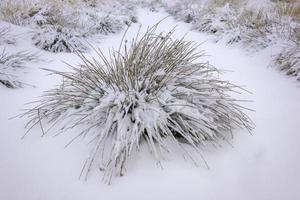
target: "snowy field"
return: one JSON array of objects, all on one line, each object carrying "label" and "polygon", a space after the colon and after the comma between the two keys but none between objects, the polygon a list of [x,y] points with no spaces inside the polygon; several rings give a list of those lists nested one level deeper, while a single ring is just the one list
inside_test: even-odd
[{"label": "snowy field", "polygon": [[[244,105],[256,111],[248,113],[256,125],[252,135],[243,130],[235,130],[231,145],[225,144],[220,148],[204,148],[203,154],[211,169],[207,169],[204,165],[198,168],[178,157],[169,158],[163,162],[163,169],[157,166],[146,148],[137,153],[130,161],[125,176],[115,178],[109,186],[101,182],[101,172],[95,171],[91,172],[87,181],[77,179],[89,150],[86,141],[78,140],[67,148],[63,148],[72,137],[68,134],[53,138],[50,134],[40,139],[41,131],[37,126],[22,141],[21,138],[24,133],[25,118],[8,120],[19,113],[26,103],[32,101],[44,91],[60,83],[60,77],[50,75],[40,68],[67,70],[67,66],[63,62],[74,64],[78,63],[78,58],[72,54],[41,52],[42,61],[32,64],[25,69],[27,73],[22,75],[22,81],[36,87],[26,86],[21,89],[8,89],[0,84],[0,200],[91,200],[102,199],[106,200],[115,199],[131,200],[135,199],[148,200],[158,199],[167,200],[197,200],[201,199],[210,200],[300,200],[300,147],[299,123],[300,119],[300,103],[299,82],[288,77],[269,66],[272,48],[267,48],[257,53],[250,53],[233,46],[228,46],[221,43],[213,43],[210,36],[194,31],[190,31],[191,25],[175,21],[172,17],[168,17],[158,26],[158,32],[162,31],[167,32],[176,26],[174,37],[180,37],[187,33],[186,40],[195,41],[202,44],[199,50],[204,50],[208,56],[204,58],[216,67],[229,71],[222,75],[222,79],[228,80],[239,85],[244,85],[252,94],[244,93],[237,98],[252,100]],[[138,23],[130,27],[126,36],[129,40],[136,35],[140,24],[143,32],[150,26],[169,15],[165,11],[151,12],[147,9],[138,9]],[[13,32],[19,34],[17,47],[7,45],[6,50],[10,52],[29,48],[36,53],[40,51],[30,43],[30,30],[12,25]],[[100,43],[94,44],[105,52],[112,47],[118,48],[124,31],[103,38]]]}]

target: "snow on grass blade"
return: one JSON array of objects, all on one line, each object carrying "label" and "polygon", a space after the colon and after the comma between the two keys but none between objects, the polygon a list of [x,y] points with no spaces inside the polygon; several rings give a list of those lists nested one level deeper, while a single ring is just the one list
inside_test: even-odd
[{"label": "snow on grass blade", "polygon": [[[81,0],[69,1],[55,0],[39,1],[25,0],[19,1],[1,0],[0,7],[0,20],[17,25],[33,28],[34,34],[32,38],[34,45],[44,50],[52,52],[73,52],[73,49],[84,52],[88,50],[85,45],[85,40],[93,39],[94,40],[102,35],[106,35],[116,33],[130,25],[137,22],[136,13],[136,5],[135,1],[114,0],[94,1],[85,1]],[[0,36],[0,45],[2,40]]]},{"label": "snow on grass blade", "polygon": [[2,26],[4,27],[0,27],[0,45],[7,44],[15,44],[16,42],[15,38],[11,35],[11,32],[9,27],[7,26]]},{"label": "snow on grass blade", "polygon": [[276,66],[281,70],[286,72],[287,75],[296,76],[299,81],[300,79],[300,45],[296,43],[291,43],[282,48],[281,52],[274,56],[272,64]]},{"label": "snow on grass blade", "polygon": [[83,38],[80,33],[76,33],[70,29],[58,26],[57,27],[53,26],[44,26],[43,28],[35,32],[35,33],[32,38],[34,45],[38,47],[47,51],[54,52],[67,52],[80,51],[84,52],[88,50],[87,46],[84,44],[84,40],[81,38]]},{"label": "snow on grass blade", "polygon": [[48,71],[63,77],[63,81],[59,87],[45,92],[35,107],[22,114],[30,119],[27,125],[28,132],[33,126],[40,126],[44,135],[55,125],[60,126],[62,131],[74,129],[83,131],[74,136],[74,140],[80,137],[88,136],[92,138],[90,144],[92,149],[80,175],[85,176],[96,166],[103,170],[105,182],[110,183],[113,176],[122,176],[130,158],[143,143],[147,143],[151,152],[158,163],[162,160],[164,152],[172,152],[175,146],[185,156],[193,161],[198,159],[192,154],[195,150],[202,159],[200,147],[205,141],[216,144],[235,128],[244,128],[251,132],[253,124],[244,112],[244,108],[238,104],[238,100],[231,97],[228,93],[235,92],[241,92],[241,88],[228,82],[218,79],[218,70],[207,63],[199,63],[195,62],[204,55],[196,52],[198,45],[192,42],[187,42],[183,39],[171,39],[172,31],[167,34],[155,34],[157,25],[148,30],[139,40],[136,36],[129,45],[127,41],[120,45],[120,51],[113,53],[107,59],[100,50],[95,50],[99,57],[89,58],[81,53],[77,53],[83,64],[72,66],[73,72]]},{"label": "snow on grass blade", "polygon": [[17,72],[20,68],[24,68],[27,62],[36,62],[40,61],[39,56],[37,53],[26,51],[21,51],[14,53],[8,53],[4,48],[0,54],[0,84],[2,84],[9,88],[20,88],[24,84],[21,80],[20,82]]},{"label": "snow on grass blade", "polygon": [[[228,44],[240,44],[244,48],[251,51],[254,50],[258,51],[265,48],[275,46],[282,46],[281,53],[278,54],[271,64],[281,69],[286,71],[288,75],[293,75],[297,76],[299,72],[299,65],[297,61],[299,58],[299,45],[300,15],[300,3],[297,1],[271,1],[267,4],[263,3],[259,6],[253,6],[250,0],[243,1],[239,0],[225,0],[219,1],[211,0],[201,1],[181,0],[163,4],[167,11],[177,19],[191,24],[193,29],[213,35],[216,42],[222,41]],[[292,47],[288,47],[291,43]],[[293,44],[295,41],[296,45]]]}]

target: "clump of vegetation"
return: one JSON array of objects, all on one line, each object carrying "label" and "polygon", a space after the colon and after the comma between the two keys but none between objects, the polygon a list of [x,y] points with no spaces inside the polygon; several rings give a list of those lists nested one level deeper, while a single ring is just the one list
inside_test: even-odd
[{"label": "clump of vegetation", "polygon": [[33,5],[31,2],[32,1],[17,1],[5,0],[1,0],[0,9],[0,20],[3,20],[11,23],[17,25],[24,25],[24,21],[25,19],[28,15],[30,10]]},{"label": "clump of vegetation", "polygon": [[300,79],[300,48],[299,44],[287,44],[289,45],[285,45],[281,51],[276,55],[274,56],[273,63],[276,66],[281,70],[286,72],[286,74],[292,76],[296,76],[299,81]]},{"label": "clump of vegetation", "polygon": [[172,152],[173,146],[180,150],[184,157],[196,162],[197,158],[193,156],[192,150],[201,155],[200,145],[207,142],[217,146],[220,140],[226,140],[234,128],[243,128],[251,131],[254,125],[244,112],[246,108],[239,105],[239,101],[229,95],[233,92],[241,92],[243,89],[227,81],[223,81],[218,78],[218,70],[207,63],[196,62],[204,55],[196,52],[198,45],[181,39],[171,39],[172,33],[164,34],[155,34],[156,26],[154,26],[138,39],[139,35],[129,44],[125,41],[124,47],[107,58],[100,50],[96,50],[99,58],[88,58],[84,55],[77,52],[83,63],[72,67],[72,72],[49,71],[63,77],[63,81],[59,87],[45,92],[34,108],[30,109],[22,115],[30,118],[27,125],[28,131],[35,126],[40,126],[43,134],[47,134],[52,127],[59,124],[62,131],[73,129],[81,130],[70,143],[81,137],[91,137],[92,149],[81,174],[86,176],[93,167],[97,166],[104,171],[104,180],[109,183],[114,176],[122,176],[126,169],[126,164],[143,143],[147,144],[156,161],[160,163],[165,153]]},{"label": "clump of vegetation", "polygon": [[300,4],[299,2],[289,1],[287,2],[281,2],[276,4],[276,8],[275,10],[278,16],[285,17],[289,17],[294,19],[295,20],[299,21],[300,19]]},{"label": "clump of vegetation", "polygon": [[100,33],[104,35],[108,35],[109,34],[118,32],[123,28],[124,24],[123,22],[115,19],[114,16],[106,15],[108,16],[102,16],[100,20],[92,27],[92,30],[96,33]]},{"label": "clump of vegetation", "polygon": [[38,46],[38,47],[47,51],[54,52],[70,52],[79,51],[84,52],[88,49],[84,42],[82,41],[82,37],[79,33],[75,34],[72,30],[65,28],[57,26],[58,27],[49,26],[51,27],[46,27],[35,33],[34,34],[32,38],[34,45]]},{"label": "clump of vegetation", "polygon": [[16,41],[15,37],[11,34],[10,27],[8,26],[4,26],[0,28],[0,45],[1,49],[0,56],[0,84],[5,86],[9,88],[17,88],[21,87],[24,83],[21,82],[17,74],[19,73],[20,69],[25,67],[26,63],[31,62],[36,62],[40,60],[38,54],[27,51],[18,51],[11,53],[7,51],[6,50],[2,45],[15,45]]},{"label": "clump of vegetation", "polygon": [[72,52],[69,48],[71,44],[76,50],[81,51],[83,50],[80,40],[87,37],[90,39],[99,34],[106,35],[110,33],[117,33],[125,27],[129,26],[132,22],[136,22],[137,18],[135,16],[135,5],[130,1],[117,0],[111,1],[106,0],[100,1],[89,0],[85,1],[81,0],[52,0],[48,1],[44,0],[34,1],[29,0],[21,1],[17,1],[3,0],[0,5],[0,19],[16,25],[26,26],[31,28],[35,31],[34,40],[34,44],[45,50],[55,52]]},{"label": "clump of vegetation", "polygon": [[[295,42],[295,38],[299,37],[300,23],[300,3],[296,1],[274,1],[259,8],[250,6],[251,1],[229,0],[216,1],[214,0],[208,0],[198,1],[187,0],[183,1],[176,1],[176,3],[170,4],[166,3],[165,6],[167,11],[178,19],[192,24],[193,29],[214,35],[216,41],[224,41],[228,44],[240,44],[248,50],[260,50],[272,46],[283,46],[282,52],[276,57],[277,61],[273,62],[273,64],[278,65],[279,68],[284,69],[288,68],[292,71],[288,70],[288,74],[297,73],[295,67],[287,67],[291,65],[296,66],[294,56],[290,55],[298,55],[299,49],[299,42]],[[286,47],[286,44],[291,44],[293,47]]]}]

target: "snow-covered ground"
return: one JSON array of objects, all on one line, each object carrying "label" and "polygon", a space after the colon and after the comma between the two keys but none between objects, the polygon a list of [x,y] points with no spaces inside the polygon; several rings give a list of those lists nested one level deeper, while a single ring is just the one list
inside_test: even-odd
[{"label": "snow-covered ground", "polygon": [[[300,136],[299,132],[300,112],[300,103],[299,83],[269,67],[272,49],[268,48],[259,53],[248,53],[235,47],[212,43],[207,35],[191,31],[189,25],[177,22],[170,17],[160,24],[157,31],[169,31],[176,25],[176,31],[174,35],[179,37],[189,32],[185,39],[203,43],[200,48],[208,55],[205,59],[217,67],[228,71],[222,78],[245,87],[254,94],[241,94],[238,98],[254,100],[244,105],[255,110],[249,114],[257,125],[251,136],[245,131],[237,130],[231,146],[225,144],[222,148],[214,149],[208,148],[204,150],[204,155],[210,167],[210,171],[204,167],[197,168],[180,158],[175,157],[164,162],[163,170],[155,165],[151,156],[146,150],[140,152],[130,162],[125,176],[113,180],[112,185],[108,186],[101,181],[101,172],[92,172],[87,181],[77,179],[89,150],[86,145],[87,141],[78,141],[67,148],[63,148],[71,137],[70,133],[54,138],[50,135],[40,138],[40,130],[36,127],[24,140],[19,139],[25,133],[24,126],[27,119],[7,119],[19,114],[25,103],[32,101],[44,91],[60,83],[60,77],[50,76],[40,68],[67,70],[67,66],[60,61],[75,64],[79,60],[72,54],[42,52],[42,56],[46,61],[28,65],[25,69],[27,73],[22,76],[24,82],[37,87],[26,86],[21,89],[10,89],[0,86],[0,200],[37,200],[128,199],[134,199],[151,200],[156,199],[171,200],[182,199],[197,200],[201,199],[246,200],[296,200],[300,199]],[[168,15],[163,12],[150,12],[141,8],[138,13],[138,19],[143,31]],[[123,33],[108,36],[96,45],[105,52],[111,47],[117,48],[122,38]],[[18,48],[6,46],[9,51],[29,49],[39,51],[31,43],[29,33],[18,37]],[[128,39],[136,35],[139,25],[135,24],[129,30],[127,35]],[[12,27],[15,32],[23,33],[27,29]]]}]

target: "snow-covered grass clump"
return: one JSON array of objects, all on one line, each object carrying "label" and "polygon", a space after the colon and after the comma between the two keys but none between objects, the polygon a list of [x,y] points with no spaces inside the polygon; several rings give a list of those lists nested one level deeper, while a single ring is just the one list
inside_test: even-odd
[{"label": "snow-covered grass clump", "polygon": [[276,67],[277,65],[279,69],[285,71],[287,75],[296,76],[299,81],[300,79],[300,44],[290,44],[284,46],[280,52],[275,56],[273,60],[273,63]]},{"label": "snow-covered grass clump", "polygon": [[[117,19],[113,16],[109,15],[105,16],[101,16],[100,20],[96,21],[93,22],[96,22],[91,27],[89,31],[91,34],[91,32],[95,33],[99,33],[104,35],[108,35],[109,34],[118,32],[123,28],[124,24],[122,21],[116,20]],[[95,20],[97,20],[96,18]]]},{"label": "snow-covered grass clump", "polygon": [[1,0],[0,9],[0,20],[6,21],[13,24],[18,25],[24,25],[24,21],[30,14],[31,9],[33,6],[33,5],[32,1],[28,0],[24,1],[18,0],[13,1],[11,0]]},{"label": "snow-covered grass clump", "polygon": [[32,0],[18,1],[3,0],[3,2],[0,6],[0,20],[6,21],[13,24],[30,27],[34,30],[34,37],[33,35],[34,44],[45,50],[55,52],[62,52],[60,51],[70,52],[71,47],[78,51],[83,51],[89,49],[79,40],[86,39],[95,39],[94,37],[99,34],[106,35],[110,33],[116,33],[133,22],[136,22],[135,11],[135,4],[131,1],[116,0],[112,1],[107,0],[97,1],[71,0],[66,1],[58,0],[52,0],[48,1],[40,0]]},{"label": "snow-covered grass clump", "polygon": [[237,5],[235,1],[208,1],[204,4],[198,3],[193,3],[193,1],[178,1],[170,5],[166,4],[167,11],[178,18],[188,23],[192,23],[194,29],[215,35],[218,40],[224,40],[228,43],[235,43],[240,42],[248,46],[259,46],[263,48],[271,45],[283,39],[288,40],[289,33],[293,33],[295,29],[299,28],[299,19],[295,13],[296,8],[286,3],[278,3],[260,8],[249,7],[245,1],[238,1],[241,2]]},{"label": "snow-covered grass clump", "polygon": [[72,67],[72,72],[49,71],[63,77],[63,81],[59,87],[45,92],[38,104],[23,115],[29,117],[28,130],[35,126],[40,126],[44,135],[54,126],[60,124],[62,130],[78,129],[73,139],[89,136],[93,139],[89,142],[93,148],[84,166],[82,174],[86,175],[95,165],[104,171],[104,180],[109,183],[114,176],[120,176],[124,174],[127,163],[143,143],[147,144],[156,161],[160,163],[166,152],[173,152],[175,146],[186,157],[194,161],[198,159],[192,155],[195,150],[201,158],[200,145],[206,142],[218,145],[219,140],[226,140],[233,129],[238,128],[244,128],[251,131],[253,124],[244,112],[244,108],[237,103],[240,101],[230,96],[232,92],[241,92],[241,88],[227,81],[223,81],[218,78],[218,70],[207,63],[200,63],[196,61],[203,56],[195,51],[199,45],[179,39],[171,39],[172,32],[165,34],[155,34],[156,27],[152,27],[139,39],[133,39],[129,45],[126,39],[124,49],[114,53],[107,59],[100,50],[96,51],[100,58],[89,58],[79,52],[78,56],[82,59],[82,64]]},{"label": "snow-covered grass clump", "polygon": [[[282,68],[281,60],[284,58],[285,62],[283,63],[294,63],[295,57],[288,55],[292,53],[296,55],[299,50],[299,40],[294,38],[299,38],[300,24],[300,3],[295,1],[285,1],[287,2],[275,1],[265,2],[260,5],[254,5],[251,1],[227,0],[220,1],[208,0],[196,1],[187,0],[183,1],[170,2],[166,1],[165,6],[167,11],[178,19],[192,24],[193,29],[213,35],[216,41],[222,41],[231,44],[241,44],[246,50],[260,50],[272,46],[287,46],[284,44],[292,44],[293,47],[286,51],[283,47],[281,54],[277,55],[279,61],[274,63]],[[293,69],[297,75],[298,72]],[[283,68],[287,68],[285,64]],[[296,45],[293,44],[295,41]]]},{"label": "snow-covered grass clump", "polygon": [[83,52],[87,51],[88,48],[85,44],[80,33],[76,33],[73,31],[67,28],[61,27],[56,27],[52,26],[48,27],[46,25],[46,27],[40,30],[35,32],[32,38],[34,44],[42,49],[52,52],[71,52],[78,51]]},{"label": "snow-covered grass clump", "polygon": [[5,49],[6,44],[7,45],[16,45],[16,40],[14,36],[12,35],[10,27],[2,24],[1,22],[0,25],[0,78],[0,84],[5,86],[9,88],[16,88],[21,87],[23,83],[18,75],[19,74],[21,70],[20,69],[25,67],[26,64],[32,62],[36,62],[40,60],[38,54],[27,51],[20,51],[10,52]]}]

